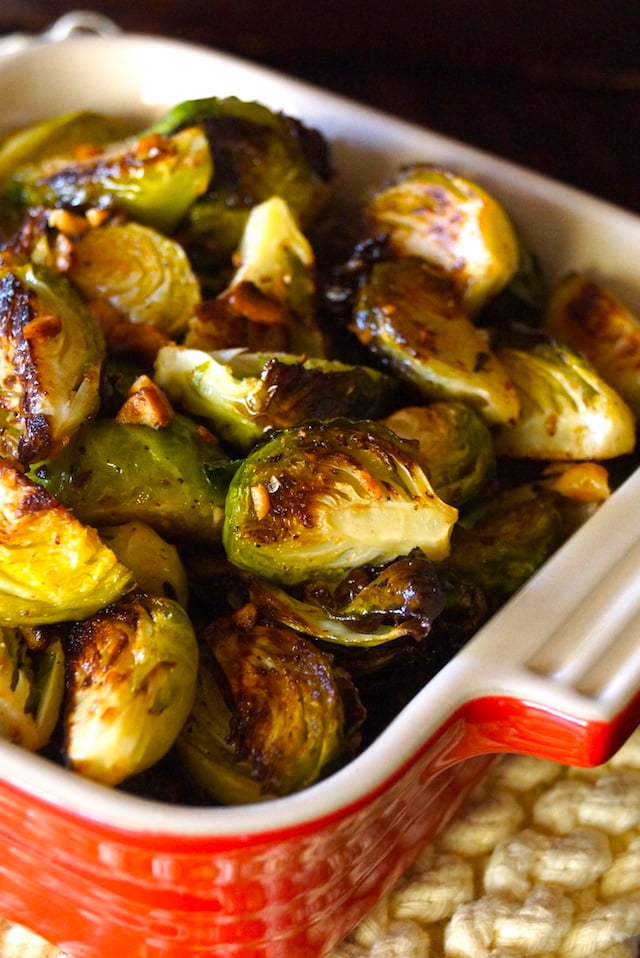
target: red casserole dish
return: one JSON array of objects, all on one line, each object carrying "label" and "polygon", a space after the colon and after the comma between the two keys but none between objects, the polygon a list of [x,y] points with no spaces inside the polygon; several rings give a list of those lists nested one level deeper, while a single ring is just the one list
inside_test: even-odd
[{"label": "red casserole dish", "polygon": [[[97,786],[6,742],[0,742],[0,913],[54,942],[72,958],[110,958],[119,952],[131,958],[320,958],[348,932],[407,867],[415,853],[442,827],[499,752],[521,751],[576,765],[598,765],[617,749],[640,720],[640,652],[636,623],[640,594],[640,476],[634,474],[447,666],[441,670],[364,753],[331,777],[299,795],[238,808],[177,808]],[[167,40],[128,35],[84,36],[53,42],[35,42],[0,58],[0,93],[6,130],[74,108],[150,116],[183,99],[216,94],[254,99],[298,117],[321,130],[332,141],[342,190],[354,194],[404,161],[428,158],[474,175],[497,195],[521,224],[540,256],[549,281],[571,268],[597,268],[631,305],[640,306],[637,253],[640,243],[640,220],[607,204],[491,156],[217,52]]]}]

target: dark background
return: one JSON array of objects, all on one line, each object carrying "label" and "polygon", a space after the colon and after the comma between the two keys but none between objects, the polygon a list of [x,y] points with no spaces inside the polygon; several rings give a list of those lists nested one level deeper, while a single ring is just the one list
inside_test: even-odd
[{"label": "dark background", "polygon": [[272,0],[99,0],[84,5],[62,0],[0,0],[0,32],[40,32],[62,14],[84,6],[110,16],[122,29],[171,36],[205,44],[263,63],[510,158],[640,213],[640,2],[636,0],[470,0],[359,2]]}]

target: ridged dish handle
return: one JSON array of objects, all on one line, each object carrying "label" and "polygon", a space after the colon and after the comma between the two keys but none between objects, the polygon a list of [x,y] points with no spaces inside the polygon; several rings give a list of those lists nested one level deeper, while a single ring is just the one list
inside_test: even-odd
[{"label": "ridged dish handle", "polygon": [[99,36],[115,36],[121,32],[116,23],[106,16],[97,12],[85,10],[69,11],[55,21],[43,32],[36,34],[17,32],[12,33],[0,39],[0,57],[7,56],[26,48],[37,45],[66,40],[76,35],[93,34]]},{"label": "ridged dish handle", "polygon": [[464,649],[449,665],[460,671],[456,680],[465,697],[459,708],[477,729],[475,750],[482,750],[479,740],[489,738],[495,749],[524,751],[576,765],[591,765],[606,761],[640,722],[640,472],[636,472],[568,541]]}]

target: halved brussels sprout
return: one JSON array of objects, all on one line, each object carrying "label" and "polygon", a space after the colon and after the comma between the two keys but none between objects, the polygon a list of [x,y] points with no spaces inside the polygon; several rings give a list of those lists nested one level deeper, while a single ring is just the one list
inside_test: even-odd
[{"label": "halved brussels sprout", "polygon": [[391,251],[399,257],[416,256],[438,267],[452,279],[460,293],[467,313],[474,317],[515,275],[519,260],[519,241],[510,218],[498,200],[476,183],[447,169],[424,163],[418,163],[402,169],[370,197],[364,210],[365,229],[369,236],[388,234]]},{"label": "halved brussels sprout", "polygon": [[235,271],[228,285],[220,295],[238,314],[258,323],[284,326],[289,350],[312,356],[324,356],[326,352],[324,338],[315,317],[315,259],[312,247],[300,230],[286,202],[280,197],[274,196],[253,208],[249,214],[238,249],[234,253]]},{"label": "halved brussels sprout", "polygon": [[614,389],[607,385],[585,358],[571,347],[558,342],[539,342],[527,349],[503,348],[498,350],[499,358],[515,385],[520,399],[521,413],[517,421],[497,427],[494,437],[497,454],[503,456],[558,460],[600,460],[628,454],[635,447],[635,420],[631,410]]},{"label": "halved brussels sprout", "polygon": [[177,242],[152,228],[135,222],[122,223],[108,223],[86,232],[75,240],[74,252],[68,276],[85,300],[105,300],[132,322],[138,324],[146,323],[159,328],[171,336],[177,336],[184,332],[200,300],[200,288],[183,248]]},{"label": "halved brussels sprout", "polygon": [[152,127],[152,132],[169,134],[195,123],[206,131],[213,158],[214,172],[207,193],[191,208],[183,239],[193,259],[207,272],[222,261],[228,259],[239,244],[250,209],[275,195],[285,200],[302,229],[307,229],[327,203],[333,174],[327,141],[320,134],[294,119],[256,102],[247,102],[234,97],[222,98],[213,97],[182,102],[173,108]]},{"label": "halved brussels sprout", "polygon": [[115,785],[153,765],[169,751],[182,728],[194,701],[199,652],[193,627],[184,609],[176,602],[164,597],[135,593],[72,627],[68,639],[68,694],[64,718],[65,733],[64,756],[69,767],[84,776],[108,785]]},{"label": "halved brussels sprout", "polygon": [[80,619],[91,614],[131,589],[134,584],[133,575],[101,540],[96,530],[84,525],[69,511],[36,483],[9,465],[0,463],[0,626],[20,627]]},{"label": "halved brussels sprout", "polygon": [[137,520],[146,522],[162,536],[171,541],[193,538],[197,541],[218,541],[222,525],[226,490],[235,466],[211,434],[186,417],[176,415],[170,424],[161,428],[106,419],[97,420],[82,427],[73,440],[56,459],[38,464],[32,471],[33,477],[84,522],[99,527]]},{"label": "halved brussels sprout", "polygon": [[405,407],[394,412],[384,420],[385,425],[402,438],[413,440],[417,443],[416,458],[426,473],[437,494],[445,501],[458,507],[473,499],[484,487],[495,472],[496,460],[491,431],[476,411],[465,403],[440,401],[424,406]]},{"label": "halved brussels sprout", "polygon": [[30,631],[18,628],[0,627],[0,738],[7,739],[32,751],[38,751],[48,743],[58,720],[64,692],[64,655],[60,638],[56,634],[34,642]]},{"label": "halved brussels sprout", "polygon": [[173,599],[186,608],[188,601],[188,580],[186,571],[177,548],[172,544],[166,541],[147,524],[138,520],[133,520],[116,526],[101,527],[99,531],[102,539],[113,551],[119,560],[134,573],[138,588],[145,592]]},{"label": "halved brussels sprout", "polygon": [[262,616],[315,639],[343,646],[372,648],[408,635],[418,642],[426,638],[434,621],[444,608],[444,598],[434,564],[416,549],[411,555],[395,560],[382,569],[358,570],[353,582],[349,579],[333,591],[320,584],[308,588],[304,599],[298,599],[272,583],[252,577],[249,587],[250,601]]},{"label": "halved brussels sprout", "polygon": [[285,585],[298,583],[316,578],[339,579],[351,568],[367,564],[382,564],[419,548],[433,560],[446,556],[452,527],[457,517],[457,510],[438,499],[424,473],[413,458],[411,448],[380,423],[333,421],[283,429],[252,451],[240,465],[228,489],[222,538],[229,560],[240,568]]},{"label": "halved brussels sprout", "polygon": [[48,457],[63,447],[83,421],[96,414],[99,404],[100,371],[105,352],[104,342],[99,329],[68,282],[48,269],[32,265],[6,251],[0,254],[0,356],[2,372],[0,378],[0,450],[5,458],[26,466],[38,458]]},{"label": "halved brussels sprout", "polygon": [[494,609],[526,582],[563,541],[563,523],[558,496],[534,485],[525,486],[504,490],[490,501],[478,506],[457,525],[451,538],[451,550],[442,567],[443,574],[481,588]]},{"label": "halved brussels sprout", "polygon": [[19,167],[27,163],[40,162],[48,157],[64,154],[69,155],[74,151],[79,154],[87,148],[92,149],[97,144],[104,144],[122,139],[133,132],[128,122],[122,118],[98,114],[87,110],[75,110],[40,121],[18,130],[4,138],[0,144],[0,182],[4,180]]},{"label": "halved brussels sprout", "polygon": [[517,417],[519,410],[518,396],[506,372],[490,348],[486,333],[474,325],[465,313],[450,282],[418,258],[410,257],[375,263],[360,289],[354,309],[351,328],[362,344],[386,363],[399,378],[412,384],[428,399],[464,400],[478,410],[485,420],[491,424],[511,421]]},{"label": "halved brussels sprout", "polygon": [[154,369],[154,379],[178,408],[207,420],[221,439],[245,451],[255,444],[268,430],[298,424],[310,419],[325,419],[347,416],[351,418],[373,418],[384,408],[385,402],[395,388],[395,380],[369,367],[354,366],[334,360],[312,359],[279,353],[272,355],[249,353],[244,350],[229,350],[211,353],[172,344],[162,347],[157,356]]},{"label": "halved brussels sprout", "polygon": [[72,155],[48,156],[40,161],[19,166],[5,181],[4,193],[10,201],[24,208],[42,206],[48,208],[63,208],[82,211],[92,208],[116,210],[135,220],[168,233],[172,232],[196,200],[207,189],[212,173],[212,160],[206,137],[201,129],[194,126],[172,135],[147,134],[130,138],[87,151],[81,156]]},{"label": "halved brussels sprout", "polygon": [[630,406],[636,417],[640,417],[640,319],[615,296],[611,290],[582,274],[572,272],[556,284],[552,291],[543,316],[544,326],[552,336],[571,345],[585,356],[607,383],[615,389]]},{"label": "halved brussels sprout", "polygon": [[232,805],[291,793],[306,787],[336,768],[347,756],[349,730],[344,699],[346,690],[355,695],[347,676],[333,666],[331,658],[319,650],[309,640],[285,628],[257,623],[242,629],[231,616],[213,622],[206,632],[211,664],[203,657],[194,707],[177,743],[177,751],[191,776],[217,800]]}]

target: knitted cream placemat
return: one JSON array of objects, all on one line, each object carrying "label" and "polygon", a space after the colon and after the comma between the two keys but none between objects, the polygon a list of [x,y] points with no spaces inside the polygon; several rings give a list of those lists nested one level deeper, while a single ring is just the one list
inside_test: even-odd
[{"label": "knitted cream placemat", "polygon": [[[640,935],[640,728],[608,763],[595,769],[570,768],[537,758],[509,755],[501,759],[433,843],[425,847],[412,867],[329,958],[629,958],[639,954],[632,939]],[[65,958],[62,951],[0,918],[0,958]]]}]

